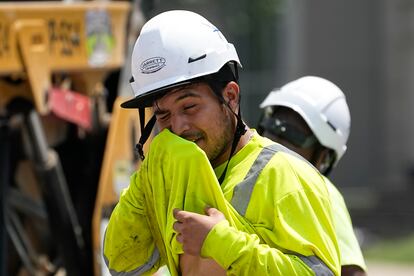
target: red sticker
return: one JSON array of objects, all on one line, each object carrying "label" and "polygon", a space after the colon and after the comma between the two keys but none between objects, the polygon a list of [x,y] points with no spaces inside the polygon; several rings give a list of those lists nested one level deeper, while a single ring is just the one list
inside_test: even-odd
[{"label": "red sticker", "polygon": [[91,100],[88,96],[75,92],[58,88],[52,88],[49,94],[49,103],[52,111],[57,117],[75,124],[81,127],[86,129],[90,129],[92,125],[91,123],[92,119],[91,112]]}]

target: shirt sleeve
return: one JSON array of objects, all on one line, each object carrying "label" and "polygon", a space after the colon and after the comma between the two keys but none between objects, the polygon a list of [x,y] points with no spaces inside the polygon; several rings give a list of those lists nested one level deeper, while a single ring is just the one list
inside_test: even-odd
[{"label": "shirt sleeve", "polygon": [[124,273],[121,275],[151,275],[161,266],[159,254],[149,227],[145,209],[144,198],[139,186],[139,174],[136,173],[131,176],[130,186],[122,193],[119,201],[111,215],[106,231],[104,239],[104,259],[112,275],[119,275],[119,273]]},{"label": "shirt sleeve", "polygon": [[[339,258],[337,254],[336,239],[328,215],[321,205],[320,209],[317,204],[310,204],[311,196],[305,196],[304,191],[298,191],[283,198],[275,208],[274,227],[267,228],[255,223],[256,234],[247,233],[233,228],[226,222],[221,222],[212,229],[204,242],[201,256],[213,258],[226,269],[229,275],[339,275]],[[256,211],[259,217],[263,216],[260,211]],[[316,259],[316,265],[309,264],[309,259],[311,264]],[[263,212],[267,215],[273,212]]]},{"label": "shirt sleeve", "polygon": [[[213,228],[209,233],[202,247],[202,256],[213,258],[223,267],[227,270],[227,275],[314,275],[314,272],[307,266],[295,255],[284,254],[283,252],[275,248],[272,248],[265,244],[261,244],[257,235],[253,235],[237,230],[229,225],[227,221],[222,221]],[[218,244],[221,246],[216,246]]]}]

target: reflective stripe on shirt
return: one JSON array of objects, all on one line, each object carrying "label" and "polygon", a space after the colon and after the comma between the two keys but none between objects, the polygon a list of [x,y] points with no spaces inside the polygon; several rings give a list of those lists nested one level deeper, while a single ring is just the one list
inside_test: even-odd
[{"label": "reflective stripe on shirt", "polygon": [[305,256],[298,254],[293,254],[299,257],[306,265],[314,271],[316,276],[334,276],[334,274],[326,265],[321,259],[316,256],[313,255],[309,256]]},{"label": "reflective stripe on shirt", "polygon": [[[112,276],[134,276],[141,275],[149,270],[156,264],[160,257],[160,254],[157,247],[155,247],[153,252],[150,258],[147,262],[135,269],[131,271],[125,272],[126,271],[119,272],[112,269],[109,269],[109,271]],[[106,265],[109,268],[109,261],[103,253],[103,257]],[[106,234],[106,230],[104,235],[105,236]],[[104,240],[105,242],[105,237]]]},{"label": "reflective stripe on shirt", "polygon": [[245,215],[251,196],[253,189],[258,177],[263,169],[274,155],[276,153],[279,151],[287,153],[295,156],[305,161],[310,164],[308,161],[298,154],[279,144],[273,144],[263,148],[256,159],[245,177],[242,182],[237,185],[234,189],[233,196],[231,202],[232,206],[243,216]]},{"label": "reflective stripe on shirt", "polygon": [[[234,189],[233,197],[231,203],[236,210],[243,216],[245,215],[248,205],[250,201],[253,189],[258,177],[264,168],[271,159],[278,151],[287,153],[295,156],[311,165],[305,158],[293,151],[279,144],[273,144],[263,148],[246,175],[242,182],[237,185]],[[321,259],[313,255],[307,257],[297,253],[291,252],[291,254],[298,257],[310,268],[314,271],[316,276],[333,276],[334,274]]]}]

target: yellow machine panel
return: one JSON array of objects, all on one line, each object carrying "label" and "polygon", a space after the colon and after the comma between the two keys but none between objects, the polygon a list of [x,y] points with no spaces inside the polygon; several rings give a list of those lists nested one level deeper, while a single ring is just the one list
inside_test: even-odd
[{"label": "yellow machine panel", "polygon": [[[74,71],[89,70],[102,67],[109,68],[116,68],[121,66],[124,60],[125,30],[129,2],[87,2],[73,3],[51,2],[25,2],[11,3],[0,3],[0,75],[22,72],[24,67],[17,45],[17,27],[19,21],[29,19],[39,19],[44,21],[47,29],[49,44],[48,50],[49,58],[49,66],[52,71]],[[42,37],[34,35],[31,43],[41,43]]]}]

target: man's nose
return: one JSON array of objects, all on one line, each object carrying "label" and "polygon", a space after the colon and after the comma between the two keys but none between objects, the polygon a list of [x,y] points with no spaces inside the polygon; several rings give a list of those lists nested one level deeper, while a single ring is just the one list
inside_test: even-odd
[{"label": "man's nose", "polygon": [[189,130],[190,129],[190,125],[188,119],[184,116],[176,115],[172,117],[171,122],[171,131],[177,135],[180,136],[185,132]]}]

